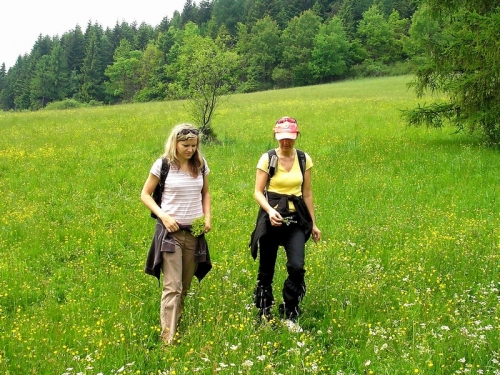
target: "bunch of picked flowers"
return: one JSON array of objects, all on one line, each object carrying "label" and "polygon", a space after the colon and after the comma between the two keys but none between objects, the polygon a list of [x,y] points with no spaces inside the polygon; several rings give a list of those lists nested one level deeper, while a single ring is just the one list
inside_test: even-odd
[{"label": "bunch of picked flowers", "polygon": [[193,236],[197,237],[205,233],[205,217],[203,214],[202,216],[197,218],[192,222],[191,227],[191,232]]}]

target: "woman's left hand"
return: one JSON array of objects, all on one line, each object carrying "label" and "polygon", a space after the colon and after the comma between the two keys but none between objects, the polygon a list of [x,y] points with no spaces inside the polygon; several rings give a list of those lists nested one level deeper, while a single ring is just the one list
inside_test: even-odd
[{"label": "woman's left hand", "polygon": [[211,230],[211,221],[209,219],[205,219],[205,223],[204,232],[207,233]]},{"label": "woman's left hand", "polygon": [[313,225],[312,234],[312,238],[315,243],[317,243],[321,238],[321,232],[318,227],[314,226]]}]

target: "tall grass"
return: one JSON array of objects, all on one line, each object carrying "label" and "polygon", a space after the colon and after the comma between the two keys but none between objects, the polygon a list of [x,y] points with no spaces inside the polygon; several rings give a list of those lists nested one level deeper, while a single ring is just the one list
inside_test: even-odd
[{"label": "tall grass", "polygon": [[[138,196],[153,160],[162,153],[165,139],[173,125],[188,120],[182,101],[28,113],[0,113],[0,372],[7,374],[380,374],[500,374],[499,332],[500,168],[499,152],[483,147],[480,141],[449,129],[434,131],[404,127],[399,110],[415,106],[418,100],[406,88],[409,77],[358,80],[319,86],[228,96],[213,123],[221,143],[202,148],[211,168],[210,181],[213,205],[213,230],[208,237],[214,268],[200,284],[194,283],[180,329],[183,335],[179,345],[166,348],[159,343],[159,289],[157,281],[142,271],[154,224]],[[314,160],[313,187],[318,224],[324,235],[320,244],[307,243],[307,293],[303,302],[302,333],[289,332],[284,326],[257,325],[251,298],[258,264],[251,259],[247,246],[258,208],[252,197],[256,163],[260,155],[275,144],[271,131],[274,121],[285,114],[298,119],[301,135],[295,146],[308,152]],[[284,255],[280,252],[274,290],[279,303],[281,286],[285,278]]]}]

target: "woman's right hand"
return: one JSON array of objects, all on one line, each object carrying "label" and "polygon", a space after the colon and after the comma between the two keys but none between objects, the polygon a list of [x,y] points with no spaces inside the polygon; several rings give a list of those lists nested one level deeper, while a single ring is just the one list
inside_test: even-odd
[{"label": "woman's right hand", "polygon": [[282,218],[278,211],[274,210],[276,209],[271,208],[268,213],[270,221],[272,226],[281,226],[282,224]]},{"label": "woman's right hand", "polygon": [[168,232],[175,232],[179,230],[179,226],[175,220],[169,215],[167,213],[163,213],[160,217],[161,220]]}]

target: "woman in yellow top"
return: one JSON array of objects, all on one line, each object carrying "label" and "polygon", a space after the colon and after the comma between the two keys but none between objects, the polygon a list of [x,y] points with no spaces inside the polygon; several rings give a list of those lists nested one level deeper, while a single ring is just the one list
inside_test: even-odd
[{"label": "woman in yellow top", "polygon": [[[306,292],[305,276],[305,244],[310,237],[316,242],[321,239],[321,232],[316,225],[311,184],[311,170],[313,163],[309,155],[293,147],[299,133],[296,120],[289,117],[282,117],[274,126],[274,135],[279,144],[278,148],[262,155],[257,165],[254,196],[260,207],[256,225],[251,237],[250,247],[254,260],[260,254],[257,281],[254,293],[254,302],[259,311],[259,317],[268,319],[272,318],[271,311],[274,301],[272,286],[279,245],[283,246],[287,257],[287,268],[288,276],[283,285],[283,302],[279,306],[279,313],[281,317],[295,321],[301,313],[299,304]],[[274,173],[271,178],[269,166],[272,154],[276,154],[277,160]]]}]

